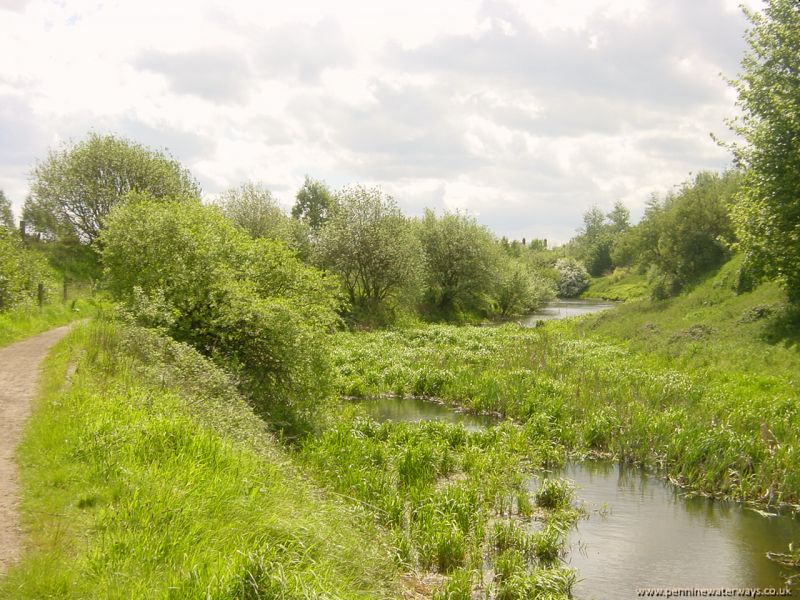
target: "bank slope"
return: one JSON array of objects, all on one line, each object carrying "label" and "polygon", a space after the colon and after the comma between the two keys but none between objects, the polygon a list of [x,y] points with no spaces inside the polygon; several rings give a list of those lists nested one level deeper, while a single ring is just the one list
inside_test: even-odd
[{"label": "bank slope", "polygon": [[[31,419],[19,455],[24,493],[23,512],[29,543],[22,561],[0,583],[0,597],[7,598],[398,598],[393,563],[378,534],[360,509],[328,499],[298,474],[236,392],[225,375],[191,349],[144,330],[94,323],[78,328],[57,346],[46,363],[42,398]],[[70,364],[72,372],[68,386],[63,381]]]}]

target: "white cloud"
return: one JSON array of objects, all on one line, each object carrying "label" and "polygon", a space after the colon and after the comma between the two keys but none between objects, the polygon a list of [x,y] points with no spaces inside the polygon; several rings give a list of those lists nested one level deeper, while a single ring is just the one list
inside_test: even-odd
[{"label": "white cloud", "polygon": [[89,130],[118,132],[152,147],[166,147],[193,171],[210,197],[247,179],[265,182],[287,206],[306,173],[338,186],[354,182],[383,185],[409,213],[420,214],[424,206],[467,209],[500,234],[566,241],[580,224],[582,212],[595,202],[605,208],[622,198],[637,212],[653,190],[666,190],[701,168],[723,168],[728,154],[709,140],[709,132],[726,135],[723,117],[733,114],[734,97],[718,74],[734,75],[743,47],[744,19],[729,0],[651,0],[479,1],[331,2],[296,0],[290,3],[199,1],[5,0],[0,7],[0,185],[19,207],[27,191],[27,172],[55,143],[83,137]]}]

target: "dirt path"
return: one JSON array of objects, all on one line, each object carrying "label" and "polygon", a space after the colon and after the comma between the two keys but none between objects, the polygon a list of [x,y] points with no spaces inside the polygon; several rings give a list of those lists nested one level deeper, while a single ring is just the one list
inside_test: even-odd
[{"label": "dirt path", "polygon": [[67,333],[71,326],[63,326],[0,349],[0,573],[4,572],[17,558],[21,549],[22,538],[17,507],[19,491],[17,469],[14,459],[15,450],[22,437],[24,425],[31,411],[32,400],[35,396],[42,362],[51,346]]}]

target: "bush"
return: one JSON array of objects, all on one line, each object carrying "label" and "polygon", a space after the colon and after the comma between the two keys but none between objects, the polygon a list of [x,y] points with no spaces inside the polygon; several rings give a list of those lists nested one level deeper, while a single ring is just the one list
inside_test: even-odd
[{"label": "bush", "polygon": [[573,259],[565,258],[557,260],[555,267],[559,275],[557,286],[559,296],[566,298],[576,297],[588,287],[590,278],[589,274],[583,266]]},{"label": "bush", "polygon": [[44,285],[45,300],[49,299],[57,292],[59,285],[56,273],[49,267],[45,257],[35,250],[27,248],[18,237],[17,232],[0,225],[0,311],[4,311],[18,305],[31,304],[37,301],[39,283]]},{"label": "bush", "polygon": [[263,239],[255,240],[233,226],[217,209],[192,202],[158,202],[135,198],[111,213],[106,230],[102,233],[103,259],[109,289],[139,323],[161,328],[177,340],[186,342],[235,372],[246,389],[267,411],[286,417],[301,418],[308,410],[311,400],[326,396],[329,378],[326,357],[326,334],[336,322],[337,297],[319,272],[302,264],[281,242]]}]

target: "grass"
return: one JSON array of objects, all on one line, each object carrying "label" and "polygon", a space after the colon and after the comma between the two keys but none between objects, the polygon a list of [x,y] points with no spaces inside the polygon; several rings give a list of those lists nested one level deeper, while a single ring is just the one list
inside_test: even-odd
[{"label": "grass", "polygon": [[[498,593],[500,582],[493,575],[499,554],[505,548],[497,544],[494,532],[502,521],[511,535],[524,541],[524,547],[534,548],[533,538],[539,540],[539,553],[529,552],[523,561],[514,567],[514,577],[532,576],[542,570],[550,570],[561,553],[567,532],[577,519],[577,513],[569,510],[560,511],[556,517],[565,526],[549,529],[546,539],[532,531],[536,522],[555,520],[556,516],[547,510],[533,511],[528,484],[532,472],[538,472],[553,459],[547,440],[530,435],[521,427],[509,421],[485,430],[468,431],[462,425],[439,422],[376,422],[366,417],[359,406],[345,403],[332,418],[332,423],[319,437],[306,440],[301,451],[302,460],[319,481],[366,507],[394,541],[395,560],[403,570],[444,575],[443,584],[432,592],[436,598],[468,598],[469,589],[490,596]],[[565,598],[569,590],[564,588],[554,597]]]},{"label": "grass", "polygon": [[[298,473],[237,393],[225,375],[191,349],[150,332],[95,322],[79,327],[58,344],[46,362],[41,396],[18,455],[24,492],[23,513],[29,544],[23,558],[0,583],[1,598],[386,598],[398,596],[397,571],[381,535],[363,508],[324,495]],[[78,361],[70,386],[63,385],[67,366]]]},{"label": "grass", "polygon": [[555,460],[568,453],[584,456],[611,455],[620,460],[660,467],[676,482],[695,492],[759,504],[800,503],[800,467],[794,457],[800,446],[800,411],[798,381],[800,358],[791,323],[787,324],[782,293],[774,284],[765,284],[751,293],[735,296],[731,288],[737,266],[734,261],[679,298],[661,302],[634,302],[579,321],[554,323],[534,329],[506,326],[498,328],[462,328],[438,326],[402,331],[340,334],[339,348],[334,357],[339,390],[345,395],[366,396],[386,393],[434,397],[476,412],[498,414],[513,418],[531,439],[549,439],[549,446],[537,446]]},{"label": "grass", "polygon": [[644,274],[632,273],[626,270],[617,270],[610,275],[592,279],[588,288],[582,293],[580,297],[620,301],[625,301],[642,299],[648,296],[650,289]]},{"label": "grass", "polygon": [[0,313],[0,347],[45,331],[68,323],[74,320],[91,316],[96,313],[96,306],[92,303],[81,299],[77,299],[63,304],[47,304],[41,308],[34,306],[24,306]]}]

